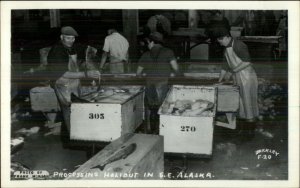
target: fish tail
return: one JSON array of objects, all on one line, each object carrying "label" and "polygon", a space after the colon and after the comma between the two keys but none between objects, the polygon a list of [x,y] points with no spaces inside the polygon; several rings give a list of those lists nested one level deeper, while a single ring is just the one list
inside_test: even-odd
[{"label": "fish tail", "polygon": [[102,172],[103,171],[106,165],[105,163],[104,165],[100,165],[99,168]]},{"label": "fish tail", "polygon": [[92,169],[101,169],[99,170],[103,171],[106,165],[106,164],[102,165],[98,165],[91,168]]}]

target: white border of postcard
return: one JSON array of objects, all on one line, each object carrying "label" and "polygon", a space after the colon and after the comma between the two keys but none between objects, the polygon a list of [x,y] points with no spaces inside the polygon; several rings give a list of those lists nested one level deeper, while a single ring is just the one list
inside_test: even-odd
[{"label": "white border of postcard", "polygon": [[[299,187],[299,59],[299,9],[300,5],[299,1],[203,1],[121,1],[39,1],[2,1],[1,4],[1,147],[1,187],[99,187],[199,187]],[[284,9],[288,10],[288,16],[289,22],[288,27],[288,40],[289,38],[288,55],[289,103],[288,109],[289,111],[289,132],[288,136],[289,146],[288,172],[289,176],[288,180],[244,180],[240,181],[234,180],[187,180],[183,181],[179,180],[173,181],[156,180],[158,181],[142,180],[115,180],[111,181],[105,180],[92,181],[72,180],[65,181],[61,180],[52,181],[48,180],[40,181],[10,181],[10,174],[10,94],[10,34],[11,9],[63,9],[61,8],[82,9],[228,9],[232,10],[237,9],[253,10],[263,9],[280,10]]]}]

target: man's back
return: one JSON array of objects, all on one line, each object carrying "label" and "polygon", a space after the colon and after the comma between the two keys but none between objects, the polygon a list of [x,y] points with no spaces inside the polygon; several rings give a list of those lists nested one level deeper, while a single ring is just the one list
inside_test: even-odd
[{"label": "man's back", "polygon": [[104,44],[103,51],[111,53],[110,54],[110,62],[117,62],[128,61],[128,56],[127,56],[129,45],[127,39],[118,33],[116,32],[113,33],[105,38],[105,42]]},{"label": "man's back", "polygon": [[171,71],[171,67],[170,63],[172,60],[176,60],[176,58],[172,50],[161,45],[158,45],[154,47],[149,51],[145,52],[142,56],[139,61],[139,64],[145,68],[145,70],[144,70],[149,77],[169,77]]}]

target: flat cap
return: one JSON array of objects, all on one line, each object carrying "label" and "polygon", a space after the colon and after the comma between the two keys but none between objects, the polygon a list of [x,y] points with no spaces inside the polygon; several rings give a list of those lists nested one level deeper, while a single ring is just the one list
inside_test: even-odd
[{"label": "flat cap", "polygon": [[161,33],[157,32],[152,32],[151,34],[150,32],[149,38],[155,41],[163,43],[164,42],[163,35]]},{"label": "flat cap", "polygon": [[61,30],[61,34],[65,35],[78,36],[78,34],[75,29],[70,26],[64,26],[66,27],[62,27]]}]

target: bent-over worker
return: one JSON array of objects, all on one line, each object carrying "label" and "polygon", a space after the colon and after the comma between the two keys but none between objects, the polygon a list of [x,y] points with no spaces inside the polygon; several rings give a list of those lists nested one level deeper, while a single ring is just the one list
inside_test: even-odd
[{"label": "bent-over worker", "polygon": [[138,76],[144,74],[145,74],[146,78],[146,92],[145,90],[146,98],[146,103],[150,111],[150,123],[153,131],[158,131],[158,115],[157,113],[159,108],[166,96],[169,89],[168,80],[170,76],[175,76],[179,71],[177,60],[172,50],[168,48],[163,46],[164,41],[162,33],[154,32],[150,34],[149,38],[146,38],[146,43],[150,51],[145,52],[141,57],[138,63],[137,74]]}]

